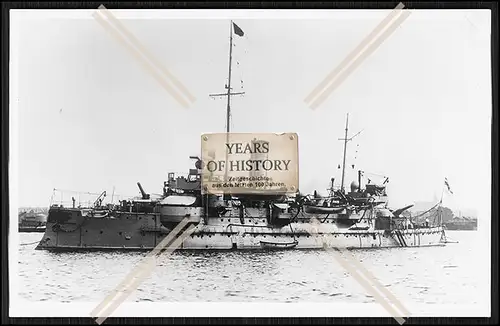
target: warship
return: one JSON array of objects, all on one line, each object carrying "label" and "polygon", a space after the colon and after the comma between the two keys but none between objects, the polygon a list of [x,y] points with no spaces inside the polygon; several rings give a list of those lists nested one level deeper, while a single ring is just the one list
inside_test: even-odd
[{"label": "warship", "polygon": [[19,212],[18,217],[18,231],[23,233],[28,232],[45,232],[46,226],[47,217],[47,213],[42,210],[38,209],[30,209],[24,210]]},{"label": "warship", "polygon": [[477,229],[477,219],[473,219],[465,217],[456,217],[451,220],[445,222],[444,225],[445,226],[447,230],[459,230],[476,231]]},{"label": "warship", "polygon": [[[345,186],[345,162],[347,143],[354,137],[348,138],[348,114],[345,131],[341,187],[334,187],[335,178],[329,180],[328,194],[322,196],[316,191],[312,194],[302,194],[297,187],[294,191],[252,192],[225,191],[221,193],[207,192],[203,185],[206,176],[203,168],[207,164],[198,156],[189,157],[195,162],[186,175],[169,171],[160,195],[154,195],[145,191],[140,182],[136,183],[141,196],[124,199],[117,204],[105,203],[106,191],[102,192],[90,205],[83,205],[72,198],[72,204],[50,203],[45,233],[35,249],[40,250],[150,250],[156,248],[167,237],[180,239],[182,230],[191,229],[190,234],[182,240],[177,250],[287,250],[333,248],[374,248],[440,246],[445,245],[446,234],[441,221],[433,224],[416,225],[402,213],[413,205],[392,210],[388,203],[387,185],[388,177],[381,183],[363,182],[364,171],[358,171],[358,180],[351,182],[348,190]],[[231,92],[231,59],[233,32],[241,36],[243,31],[231,21],[229,56],[229,75],[226,87],[227,107],[226,135],[230,135],[230,96],[241,94]],[[258,180],[262,177],[249,172],[248,180]],[[253,147],[261,140],[252,140]]]},{"label": "warship", "polygon": [[[119,205],[102,204],[104,193],[90,206],[67,206],[56,204],[50,206],[45,234],[35,249],[153,249],[178,226],[194,225],[194,232],[181,243],[179,249],[310,249],[328,247],[349,249],[356,248],[412,247],[444,245],[446,236],[441,223],[433,225],[416,225],[401,213],[411,206],[393,210],[389,208],[385,184],[367,184],[362,188],[359,182],[351,182],[349,192],[333,188],[334,179],[328,196],[297,194],[293,196],[285,195],[233,194],[215,195],[202,193],[200,169],[196,168],[190,171],[187,178],[170,173],[164,184],[164,196],[154,199],[138,184],[142,196],[121,201]],[[201,162],[197,157],[195,165],[199,166]]]}]

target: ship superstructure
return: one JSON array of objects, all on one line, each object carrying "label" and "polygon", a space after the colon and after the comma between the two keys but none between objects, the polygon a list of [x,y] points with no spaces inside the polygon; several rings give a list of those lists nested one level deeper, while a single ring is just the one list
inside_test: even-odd
[{"label": "ship superstructure", "polygon": [[[329,247],[346,248],[403,247],[443,245],[444,230],[441,225],[415,225],[400,213],[411,206],[392,211],[386,204],[387,195],[385,187],[380,185],[366,185],[362,188],[354,181],[349,192],[336,191],[331,195],[325,197],[299,194],[293,196],[279,195],[222,195],[202,194],[199,169],[191,169],[187,177],[170,174],[164,185],[164,196],[160,199],[150,199],[148,194],[140,187],[143,196],[137,199],[125,200],[114,206],[95,206],[87,208],[52,206],[49,211],[46,232],[37,249],[152,249],[181,222],[195,225],[195,231],[182,244],[180,249],[244,249],[289,248],[305,249]],[[195,164],[201,164],[198,159]]]}]

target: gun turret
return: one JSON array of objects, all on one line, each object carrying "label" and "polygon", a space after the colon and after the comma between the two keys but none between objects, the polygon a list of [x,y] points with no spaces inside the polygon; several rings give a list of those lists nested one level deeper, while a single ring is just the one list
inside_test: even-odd
[{"label": "gun turret", "polygon": [[146,200],[149,199],[150,199],[150,195],[145,192],[142,187],[140,183],[141,182],[137,182],[137,184],[141,193],[142,197],[142,199]]}]

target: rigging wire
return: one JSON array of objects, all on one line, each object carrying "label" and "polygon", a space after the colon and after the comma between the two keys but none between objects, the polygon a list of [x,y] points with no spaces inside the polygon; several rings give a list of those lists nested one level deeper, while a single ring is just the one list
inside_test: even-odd
[{"label": "rigging wire", "polygon": [[[243,49],[243,53],[240,52],[242,51],[236,51],[234,52],[234,56],[236,60],[236,70],[237,70],[240,83],[240,90],[243,90],[244,86],[244,75],[242,65],[240,65],[240,63],[241,59],[245,60],[246,59],[246,55],[245,54],[247,53],[246,46],[244,46]],[[236,40],[234,44],[236,44],[235,45],[239,43],[239,40]],[[244,42],[241,44],[245,44]]]},{"label": "rigging wire", "polygon": [[378,176],[384,178],[386,178],[386,176],[384,175],[370,172],[364,171],[364,174],[372,175],[374,176]]},{"label": "rigging wire", "polygon": [[440,202],[438,202],[438,203],[426,211],[423,212],[415,216],[412,216],[413,219],[416,218],[420,217],[428,213],[437,207],[442,203]]},{"label": "rigging wire", "polygon": [[36,244],[40,242],[41,241],[36,241],[34,242],[28,243],[24,243],[20,244],[20,246],[24,246]]},{"label": "rigging wire", "polygon": [[[238,51],[233,51],[232,54],[233,59],[236,64],[234,65],[233,63],[232,72],[232,76],[239,77],[238,79],[236,79],[232,78],[232,80],[236,81],[232,86],[230,92],[234,90],[235,92],[237,87],[236,85],[237,81],[239,78],[240,83],[239,87],[239,91],[243,91],[244,85],[243,70],[241,67],[240,62],[242,57]],[[234,123],[232,111],[233,111],[232,108],[230,114],[229,112],[230,129],[233,130],[234,128]],[[233,46],[234,48],[239,47],[236,45],[239,45],[239,40],[235,39],[233,39]],[[227,121],[225,125],[225,126],[227,130]],[[244,38],[247,39],[246,35],[245,33]],[[244,52],[246,53],[246,48]]]}]

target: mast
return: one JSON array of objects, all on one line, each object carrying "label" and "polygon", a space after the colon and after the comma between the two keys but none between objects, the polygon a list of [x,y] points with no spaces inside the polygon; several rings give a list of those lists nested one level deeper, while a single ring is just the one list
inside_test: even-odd
[{"label": "mast", "polygon": [[232,57],[233,29],[233,22],[231,19],[230,24],[230,36],[229,57],[229,68],[228,75],[227,96],[227,110],[226,115],[227,113],[226,121],[227,125],[226,132],[229,133],[230,131],[230,98],[231,92],[230,94],[231,88],[231,75],[232,61]]},{"label": "mast", "polygon": [[[226,144],[229,144],[230,122],[230,118],[231,112],[230,108],[231,90],[231,74],[232,64],[233,30],[233,22],[234,21],[230,20],[230,35],[229,58],[228,80],[227,91],[227,99],[226,122]],[[226,150],[225,164],[225,168],[224,181],[228,183],[228,153]],[[229,194],[224,194],[224,199],[231,200],[231,195]]]},{"label": "mast", "polygon": [[345,132],[345,136],[342,140],[342,138],[338,139],[344,141],[344,143],[343,162],[342,167],[341,190],[342,193],[345,193],[344,183],[345,179],[345,167],[346,155],[347,143],[352,140],[362,132],[363,130],[357,133],[353,136],[349,138],[348,137],[348,123],[349,115],[347,112],[346,125]]},{"label": "mast", "polygon": [[232,59],[233,37],[233,22],[234,21],[230,20],[230,32],[229,49],[229,53],[228,82],[226,86],[226,92],[217,94],[209,94],[210,97],[218,97],[227,96],[226,119],[226,133],[228,134],[230,133],[231,111],[231,96],[238,95],[242,95],[246,92],[241,92],[231,93],[232,67]]},{"label": "mast", "polygon": [[443,184],[441,198],[439,203],[438,212],[438,220],[439,226],[442,226],[442,207],[444,192],[445,184]]},{"label": "mast", "polygon": [[345,169],[346,151],[347,144],[348,138],[347,139],[348,131],[348,122],[349,114],[347,113],[346,123],[345,134],[344,143],[343,162],[342,168],[341,187],[341,192],[345,194],[344,183]]},{"label": "mast", "polygon": [[361,186],[362,172],[360,169],[358,172],[358,191],[361,191]]},{"label": "mast", "polygon": [[[229,45],[228,81],[226,86],[226,90],[224,93],[214,94],[209,94],[210,97],[218,97],[227,96],[226,119],[226,141],[228,144],[229,139],[231,120],[231,96],[240,95],[246,94],[243,92],[237,92],[235,93],[231,92],[232,68],[232,59],[233,37],[233,28],[237,27],[231,19],[230,22]],[[225,167],[224,180],[227,180],[228,168],[228,163],[227,165],[228,158],[228,154],[226,150],[226,163]],[[224,199],[230,199],[230,194],[224,194]],[[243,32],[238,28],[241,32],[236,31],[236,35],[242,36]]]}]

